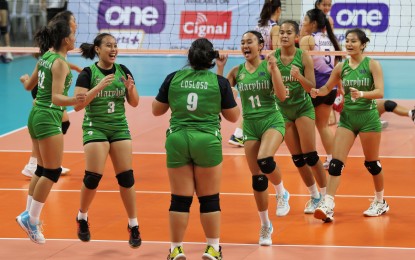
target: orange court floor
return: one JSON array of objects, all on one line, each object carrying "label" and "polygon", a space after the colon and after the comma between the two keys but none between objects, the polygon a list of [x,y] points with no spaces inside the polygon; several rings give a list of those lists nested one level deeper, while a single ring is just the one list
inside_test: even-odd
[{"label": "orange court floor", "polygon": [[[221,241],[224,259],[349,259],[415,259],[415,125],[409,118],[401,117],[388,113],[381,117],[390,124],[382,133],[381,150],[381,161],[385,175],[385,198],[390,206],[390,211],[381,217],[369,218],[363,216],[363,211],[368,208],[374,193],[372,178],[363,165],[364,159],[358,137],[350,152],[336,198],[335,219],[333,223],[325,224],[302,212],[310,196],[295,167],[284,143],[274,156],[283,174],[284,185],[291,194],[290,204],[291,210],[287,216],[278,218],[275,214],[276,205],[274,188],[270,187],[270,216],[274,227],[273,246],[263,247],[258,245],[260,223],[252,192],[250,174],[244,155],[243,148],[234,148],[226,143],[236,124],[222,122],[224,160],[221,199],[222,214]],[[122,204],[110,159],[106,162],[106,169],[97,194],[89,212],[89,219],[92,239],[88,244],[77,240],[75,218],[78,211],[84,168],[81,127],[83,112],[70,112],[71,126],[65,138],[65,149],[63,165],[72,170],[55,184],[41,215],[46,239],[46,245],[39,245],[31,242],[15,221],[16,216],[24,210],[30,179],[20,173],[30,156],[31,144],[27,129],[23,128],[0,137],[0,196],[1,200],[0,229],[0,259],[166,259],[169,247],[168,211],[170,196],[164,152],[165,131],[168,126],[168,115],[156,118],[151,115],[152,97],[142,97],[138,108],[127,108],[127,114],[133,139],[133,168],[135,172],[138,216],[143,243],[139,249],[132,249],[128,247],[127,216]],[[205,240],[199,220],[198,202],[194,199],[188,228],[185,236],[184,249],[188,259],[200,259],[205,246]],[[318,138],[317,145],[322,161],[326,156]],[[399,102],[412,108],[412,101]]]}]

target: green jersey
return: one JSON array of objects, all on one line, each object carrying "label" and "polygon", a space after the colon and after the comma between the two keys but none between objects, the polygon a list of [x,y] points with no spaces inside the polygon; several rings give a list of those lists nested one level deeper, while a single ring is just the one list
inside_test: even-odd
[{"label": "green jersey", "polygon": [[[53,77],[51,68],[54,62],[58,59],[62,59],[67,63],[66,59],[60,55],[54,52],[48,51],[43,55],[38,62],[38,90],[35,102],[36,106],[50,108],[60,110],[65,110],[67,107],[57,106],[52,103],[52,79]],[[72,73],[68,64],[69,72],[65,79],[63,95],[67,96],[69,88],[72,82]]]},{"label": "green jersey", "polygon": [[[119,64],[114,64],[115,68],[114,76],[114,81],[98,93],[92,101],[85,108],[85,114],[83,124],[83,126],[95,127],[112,130],[122,129],[128,126],[127,120],[125,114],[125,108],[124,104],[126,96],[126,89],[121,77],[127,77]],[[89,67],[91,70],[91,81],[90,88],[96,87],[105,76],[95,64],[94,64]]]},{"label": "green jersey", "polygon": [[267,61],[262,61],[255,72],[250,73],[245,67],[245,63],[240,65],[236,76],[236,87],[240,94],[242,104],[243,116],[244,119],[252,119],[261,118],[279,110],[273,88],[272,78],[267,68]]},{"label": "green jersey", "polygon": [[345,60],[343,64],[341,74],[342,82],[345,92],[345,101],[343,110],[346,111],[371,110],[377,109],[376,100],[374,99],[359,98],[354,101],[351,98],[350,87],[354,88],[360,91],[370,91],[374,90],[374,84],[373,75],[371,74],[369,65],[370,61],[370,57],[365,57],[355,69],[352,69],[349,64],[349,59]]},{"label": "green jersey", "polygon": [[220,121],[219,114],[221,111],[221,101],[222,99],[217,75],[209,70],[202,70],[184,69],[176,72],[169,85],[168,96],[169,104],[171,111],[170,129],[172,130],[176,128],[188,127],[200,129],[205,129],[214,128],[216,130],[220,128]]},{"label": "green jersey", "polygon": [[292,61],[288,64],[283,64],[281,60],[281,49],[276,49],[275,56],[277,60],[277,65],[281,73],[283,82],[285,86],[288,90],[287,97],[284,102],[277,100],[279,106],[284,110],[284,108],[288,108],[299,105],[305,102],[311,102],[311,98],[302,86],[298,79],[294,78],[290,73],[293,64],[294,65],[299,68],[301,74],[304,75],[304,67],[302,63],[302,58],[303,50],[296,48],[296,52]]}]

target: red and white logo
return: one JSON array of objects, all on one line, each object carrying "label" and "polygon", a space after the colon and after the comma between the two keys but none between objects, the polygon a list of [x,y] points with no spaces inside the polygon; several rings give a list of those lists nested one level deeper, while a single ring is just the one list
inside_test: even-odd
[{"label": "red and white logo", "polygon": [[211,11],[182,11],[181,16],[180,39],[193,39],[203,37],[210,39],[230,39],[230,35],[232,12],[228,11],[219,12]]}]

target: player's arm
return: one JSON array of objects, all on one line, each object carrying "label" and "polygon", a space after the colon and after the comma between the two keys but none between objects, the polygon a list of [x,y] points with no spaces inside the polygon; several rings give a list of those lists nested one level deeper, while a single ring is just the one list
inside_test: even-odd
[{"label": "player's arm", "polygon": [[21,81],[25,89],[29,91],[31,90],[37,85],[38,81],[38,65],[37,63],[33,71],[31,76],[27,75],[29,74],[25,74],[20,77],[20,81]]}]

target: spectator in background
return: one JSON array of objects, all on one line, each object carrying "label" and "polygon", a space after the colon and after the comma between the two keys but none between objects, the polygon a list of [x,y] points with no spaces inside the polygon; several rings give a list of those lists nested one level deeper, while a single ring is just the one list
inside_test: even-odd
[{"label": "spectator in background", "polygon": [[[8,4],[7,0],[0,0],[0,38],[3,40],[6,47],[10,47],[10,43],[9,28],[9,13]],[[12,61],[13,59],[11,52],[6,52],[4,55],[0,53],[0,58],[4,63],[8,63]]]},{"label": "spectator in background", "polygon": [[67,10],[68,1],[66,0],[41,0],[43,5],[46,7],[47,19],[47,23],[48,23],[59,13]]}]

